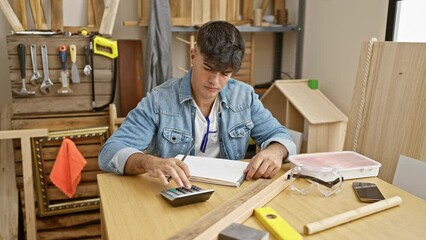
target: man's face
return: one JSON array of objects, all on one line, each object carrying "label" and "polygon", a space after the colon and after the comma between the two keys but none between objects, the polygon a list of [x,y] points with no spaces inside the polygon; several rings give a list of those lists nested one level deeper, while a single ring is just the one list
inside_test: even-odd
[{"label": "man's face", "polygon": [[192,74],[191,82],[193,94],[196,101],[203,100],[213,100],[216,98],[220,91],[227,83],[232,74],[232,69],[227,69],[223,72],[220,72],[214,69],[212,64],[210,64],[204,60],[203,56],[196,47],[191,50],[191,58],[193,67]]}]

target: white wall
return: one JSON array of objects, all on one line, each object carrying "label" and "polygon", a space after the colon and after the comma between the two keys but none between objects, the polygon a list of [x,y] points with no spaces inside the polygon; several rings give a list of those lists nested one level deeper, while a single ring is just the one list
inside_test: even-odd
[{"label": "white wall", "polygon": [[306,11],[304,47],[302,74],[303,78],[319,79],[319,89],[346,114],[349,114],[353,90],[355,83],[361,46],[363,41],[369,41],[372,37],[376,37],[379,41],[383,41],[385,36],[388,4],[388,0],[319,0],[311,1],[307,0]]}]

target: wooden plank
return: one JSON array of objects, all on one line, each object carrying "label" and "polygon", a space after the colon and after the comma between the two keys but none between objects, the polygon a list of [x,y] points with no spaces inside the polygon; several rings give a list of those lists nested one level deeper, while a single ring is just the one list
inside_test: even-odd
[{"label": "wooden plank", "polygon": [[[27,138],[41,136],[47,136],[47,129],[28,129],[26,130],[2,130],[2,134],[0,135],[0,139],[10,139],[23,138]],[[24,154],[24,153],[25,152],[21,153]]]},{"label": "wooden plank", "polygon": [[[426,162],[426,121],[426,103],[425,99],[426,93],[426,73],[418,69],[426,69],[426,43],[407,43],[375,42],[372,49],[370,71],[367,77],[366,89],[362,89],[368,51],[368,43],[364,43],[362,47],[350,113],[345,148],[355,151],[380,162],[382,166],[380,170],[379,177],[385,181],[392,182],[393,177],[400,154],[421,160]],[[363,108],[361,104],[361,92],[365,92],[365,102]],[[358,140],[354,149],[355,136],[358,135]],[[356,131],[358,123],[360,127],[357,135]],[[357,114],[363,112],[361,116]]]},{"label": "wooden plank", "polygon": [[120,117],[126,116],[139,102],[145,94],[143,77],[142,58],[142,44],[140,40],[118,40],[118,46],[120,50],[119,67],[119,80],[120,98]]},{"label": "wooden plank", "polygon": [[72,199],[70,199],[60,190],[57,187],[53,186],[47,188],[47,195],[50,201],[67,200],[71,200],[75,199],[76,200],[80,198],[94,197],[98,197],[99,196],[99,192],[97,184],[97,182],[91,182],[89,183],[80,183],[77,188],[75,194]]},{"label": "wooden plank", "polygon": [[242,19],[245,20],[250,20],[250,22],[253,18],[253,0],[243,0],[242,5],[243,3]]},{"label": "wooden plank", "polygon": [[[61,65],[58,52],[56,47],[47,47],[52,49],[52,50],[56,49],[56,52],[48,55],[49,73],[53,70],[60,71]],[[94,65],[96,69],[110,69],[110,72],[112,72],[111,67],[112,69],[112,63],[111,59],[105,57],[100,55],[94,55]],[[20,70],[18,55],[10,54],[9,57],[9,69],[14,70]],[[85,65],[84,59],[84,55],[77,55],[77,67],[81,72]],[[32,72],[32,65],[31,61],[26,61],[26,66],[25,64],[26,69]],[[71,62],[70,58],[67,58],[67,66],[71,66]],[[38,61],[41,65],[41,56],[36,55],[38,56]],[[41,68],[43,66],[37,65]]]},{"label": "wooden plank", "polygon": [[94,13],[94,1],[92,0],[88,0],[87,3],[87,27],[92,28],[96,27],[96,23]]},{"label": "wooden plank", "polygon": [[236,1],[234,0],[229,0],[227,1],[226,16],[226,20],[230,22],[236,21],[237,20],[236,11]]},{"label": "wooden plank", "polygon": [[0,6],[1,10],[5,16],[11,26],[14,31],[24,31],[24,28],[19,20],[13,11],[7,0],[0,0]]},{"label": "wooden plank", "polygon": [[189,18],[191,23],[192,9],[192,0],[180,0],[180,18]]},{"label": "wooden plank", "polygon": [[56,118],[48,120],[46,119],[35,119],[23,120],[17,119],[12,121],[12,127],[15,129],[26,129],[35,127],[40,128],[38,127],[46,126],[46,123],[49,123],[49,129],[52,131],[56,131],[66,129],[73,129],[90,127],[101,126],[108,126],[108,118],[104,116],[100,116],[98,117],[83,117],[78,119],[76,118],[71,118],[67,117],[63,118]]},{"label": "wooden plank", "polygon": [[218,5],[219,11],[218,9],[219,13],[218,20],[221,20],[226,21],[227,19],[227,0],[218,0],[218,3],[219,7]]},{"label": "wooden plank", "polygon": [[58,229],[47,231],[41,231],[38,235],[39,239],[49,240],[60,239],[88,239],[88,237],[99,237],[101,232],[100,228],[100,224],[90,224],[83,228],[81,227],[66,228],[66,232],[62,229]]},{"label": "wooden plank", "polygon": [[172,18],[175,17],[179,17],[180,15],[180,0],[171,0],[169,1],[170,7],[170,13]]},{"label": "wooden plank", "polygon": [[262,0],[262,2],[260,8],[261,9],[262,9],[261,17],[263,17],[267,9],[270,2],[270,0]]},{"label": "wooden plank", "polygon": [[233,222],[241,223],[248,219],[252,214],[254,209],[263,206],[291,184],[291,181],[287,180],[287,176],[289,172],[288,172],[275,179],[259,179],[248,187],[217,207],[189,226],[170,238],[174,240],[181,239],[217,239],[218,233]]},{"label": "wooden plank", "polygon": [[[71,112],[92,111],[92,101],[90,96],[84,97],[86,98],[72,96],[68,96],[65,98],[53,98],[45,97],[45,101],[32,104],[32,105],[28,104],[28,98],[14,99],[12,105],[15,113],[33,113],[37,111],[39,113],[43,113],[58,112],[59,109],[63,112]],[[96,101],[99,106],[108,103],[110,99],[110,96],[96,96]],[[54,109],[54,111],[51,110]]]},{"label": "wooden plank", "polygon": [[42,29],[42,15],[43,13],[41,5],[41,0],[33,0],[34,4],[35,12],[35,23],[36,29]]},{"label": "wooden plank", "polygon": [[32,115],[28,114],[21,115],[17,114],[14,115],[11,123],[12,129],[22,129],[43,128],[47,128],[51,131],[57,131],[67,129],[91,128],[95,127],[104,126],[108,125],[108,112],[101,112],[95,113],[91,112],[83,113],[80,112],[75,114],[67,113],[59,113],[47,115],[33,114]]},{"label": "wooden plank", "polygon": [[37,239],[36,234],[35,219],[34,192],[34,183],[32,169],[31,147],[30,138],[32,137],[47,136],[47,129],[31,129],[27,130],[10,130],[2,131],[2,134],[0,135],[0,139],[7,139],[20,138],[21,142],[22,155],[23,177],[25,200],[25,220],[27,236],[28,239]]},{"label": "wooden plank", "polygon": [[[56,92],[63,86],[59,82],[60,78],[50,78],[54,84],[51,89],[51,93],[47,95],[43,94],[40,90],[40,86],[27,85],[27,89],[30,91],[36,91],[35,96],[30,98],[14,95],[14,99],[20,99],[29,103],[34,101],[45,102],[47,97],[52,99],[61,98],[65,99],[71,96],[78,97],[87,97],[87,96],[91,97],[91,84],[89,83],[70,84],[70,88],[74,91],[72,94],[62,94]],[[110,96],[112,90],[112,86],[111,82],[107,83],[96,83],[95,92],[96,96]],[[13,82],[12,85],[12,89],[20,89],[19,83]]]},{"label": "wooden plank", "polygon": [[219,0],[211,0],[211,20],[219,20]]},{"label": "wooden plank", "polygon": [[101,23],[99,29],[99,33],[105,35],[111,36],[112,34],[113,29],[118,7],[120,0],[108,0],[105,4],[105,8]]},{"label": "wooden plank", "polygon": [[51,5],[51,30],[54,31],[63,31],[63,0],[52,0],[50,1]]},{"label": "wooden plank", "polygon": [[148,20],[150,11],[150,0],[140,0],[141,4],[141,7],[139,8],[141,12],[140,16],[139,14],[139,19],[142,19],[146,21]]},{"label": "wooden plank", "polygon": [[[14,158],[12,140],[0,140],[0,168],[2,172],[0,175],[0,211],[2,215],[0,222],[0,239],[18,239],[18,213],[19,209],[18,202],[18,191],[16,185]],[[11,113],[8,105],[4,105],[0,114],[0,130],[5,130],[10,129],[10,125]]]},{"label": "wooden plank", "polygon": [[[20,4],[19,10],[20,14],[19,20],[21,21],[21,25],[22,23],[24,29],[27,30],[28,28],[27,14],[26,7],[26,1],[24,0],[19,0],[19,6]],[[18,1],[13,1],[16,2]],[[16,11],[15,12],[16,14]]]},{"label": "wooden plank", "polygon": [[90,0],[93,2],[94,18],[95,22],[95,26],[98,30],[100,27],[104,12],[105,7],[104,4],[104,0]]},{"label": "wooden plank", "polygon": [[284,12],[286,8],[285,0],[274,0],[274,16],[277,16],[278,11],[282,11]]},{"label": "wooden plank", "polygon": [[202,24],[203,24],[211,20],[211,0],[203,0],[202,3],[202,18],[201,20]]},{"label": "wooden plank", "polygon": [[202,23],[202,1],[198,0],[192,0],[191,7],[191,25],[201,25]]},{"label": "wooden plank", "polygon": [[55,229],[66,228],[70,227],[86,225],[94,223],[99,223],[100,219],[100,215],[99,211],[95,210],[96,211],[91,211],[83,213],[74,214],[59,216],[54,216],[42,218],[38,218],[36,223],[37,229],[42,230]]}]

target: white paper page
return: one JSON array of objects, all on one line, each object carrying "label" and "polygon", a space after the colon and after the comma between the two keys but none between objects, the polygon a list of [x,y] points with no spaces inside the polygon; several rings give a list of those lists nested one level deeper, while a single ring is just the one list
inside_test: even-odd
[{"label": "white paper page", "polygon": [[[230,182],[237,183],[241,177],[248,164],[248,162],[239,161],[214,158],[201,157],[193,156],[187,156],[184,161],[188,166],[192,177],[196,177],[212,179]],[[182,159],[183,155],[179,155],[175,158]]]}]

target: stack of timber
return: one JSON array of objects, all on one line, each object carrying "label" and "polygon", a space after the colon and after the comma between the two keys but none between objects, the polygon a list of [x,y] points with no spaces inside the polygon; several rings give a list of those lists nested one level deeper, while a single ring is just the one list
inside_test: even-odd
[{"label": "stack of timber", "polygon": [[[107,127],[109,123],[108,111],[92,112],[92,87],[91,76],[84,75],[85,58],[83,47],[89,45],[89,37],[83,36],[64,37],[60,36],[43,37],[37,36],[7,36],[7,45],[9,60],[10,79],[12,88],[19,91],[22,85],[17,49],[18,44],[24,44],[26,49],[26,86],[29,91],[35,91],[35,96],[23,96],[13,93],[11,107],[11,128],[15,130],[22,129],[47,128],[50,134],[56,132],[63,132],[64,136],[75,131],[85,131],[89,129]],[[93,136],[87,138],[73,139],[80,151],[87,161],[87,165],[83,169],[81,181],[73,198],[69,198],[53,185],[49,178],[61,141],[46,141],[39,153],[41,164],[37,167],[37,159],[34,145],[36,139],[32,139],[34,181],[35,194],[37,239],[99,239],[101,235],[99,209],[99,197],[96,176],[100,171],[97,158],[98,152],[103,142]],[[110,102],[113,78],[112,60],[103,56],[95,55],[93,64],[94,70],[96,107]],[[61,94],[56,91],[61,87],[60,76],[61,66],[58,49],[61,44],[68,46],[75,44],[77,48],[77,66],[80,78],[80,83],[72,83],[69,75],[69,85],[74,92],[69,94]],[[33,72],[30,51],[30,44],[37,44],[37,62],[38,70],[44,78],[40,44],[46,44],[48,51],[49,77],[54,84],[49,93],[43,94],[40,90],[40,83],[32,85],[29,80]],[[16,180],[19,194],[21,198],[22,210],[25,220],[25,211],[22,172],[22,159],[19,141],[13,141],[15,162]],[[66,211],[49,211],[59,204],[67,204]],[[92,201],[91,207],[81,207],[85,204],[73,204],[83,200]],[[67,55],[67,71],[69,74],[72,64],[68,50]],[[44,176],[45,178],[41,180],[36,176]],[[51,208],[43,209],[46,205]],[[105,140],[107,135],[101,137]],[[42,193],[45,190],[43,199]]]}]

